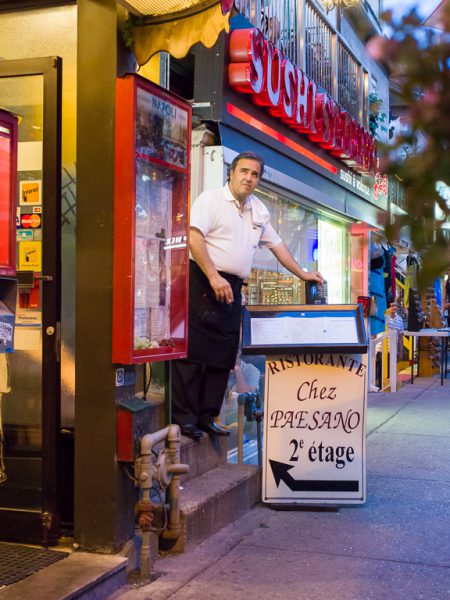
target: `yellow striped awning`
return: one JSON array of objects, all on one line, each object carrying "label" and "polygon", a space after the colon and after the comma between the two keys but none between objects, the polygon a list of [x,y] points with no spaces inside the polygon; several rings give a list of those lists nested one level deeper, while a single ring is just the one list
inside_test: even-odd
[{"label": "yellow striped awning", "polygon": [[133,14],[145,18],[137,20],[132,26],[133,51],[139,66],[144,65],[157,52],[164,51],[169,53],[176,58],[181,58],[185,56],[193,45],[199,42],[209,48],[215,44],[221,31],[229,32],[229,10],[224,14],[224,7],[231,7],[231,3],[218,0],[119,0]]}]

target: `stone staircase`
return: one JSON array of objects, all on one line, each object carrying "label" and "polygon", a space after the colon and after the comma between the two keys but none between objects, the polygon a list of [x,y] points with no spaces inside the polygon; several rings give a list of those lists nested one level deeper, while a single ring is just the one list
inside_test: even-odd
[{"label": "stone staircase", "polygon": [[160,541],[160,550],[177,553],[187,551],[216,531],[240,517],[261,499],[260,482],[260,469],[254,465],[245,465],[227,464],[227,438],[223,437],[211,438],[205,434],[202,439],[195,441],[183,437],[180,451],[182,463],[189,464],[190,472],[181,478],[181,495],[182,533],[174,545],[168,546]]}]

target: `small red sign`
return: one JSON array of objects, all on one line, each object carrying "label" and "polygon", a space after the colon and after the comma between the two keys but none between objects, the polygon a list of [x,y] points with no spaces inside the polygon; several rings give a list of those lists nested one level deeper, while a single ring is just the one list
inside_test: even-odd
[{"label": "small red sign", "polygon": [[41,225],[41,216],[42,215],[33,213],[31,214],[22,214],[21,217],[21,227],[26,228],[39,228]]}]

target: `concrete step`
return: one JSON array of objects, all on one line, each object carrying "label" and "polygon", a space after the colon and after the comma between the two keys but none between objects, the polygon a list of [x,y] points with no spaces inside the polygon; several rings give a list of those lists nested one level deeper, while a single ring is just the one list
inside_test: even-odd
[{"label": "concrete step", "polygon": [[[201,439],[195,440],[182,436],[180,447],[180,462],[189,465],[189,473],[181,476],[181,481],[185,483],[189,480],[199,476],[219,466],[227,463],[227,438],[224,436],[211,437],[205,434]],[[154,450],[158,453],[164,446],[164,441],[159,444],[155,445]]]},{"label": "concrete step", "polygon": [[242,516],[248,510],[261,500],[261,484],[260,469],[253,465],[232,465],[224,464],[185,482],[181,494],[182,533],[173,545],[160,539],[160,550],[176,553],[184,552],[190,549],[213,533]]},{"label": "concrete step", "polygon": [[107,597],[126,583],[127,576],[126,571],[127,559],[122,556],[115,555],[95,554],[80,552],[73,552],[67,557],[13,584],[0,589],[0,600],[22,600],[29,598],[36,600],[101,600]]},{"label": "concrete step", "polygon": [[205,434],[200,440],[196,441],[182,436],[182,440],[180,449],[181,463],[189,464],[189,473],[181,477],[182,485],[188,481],[202,475],[219,466],[227,463],[227,438],[224,436],[211,437]]}]

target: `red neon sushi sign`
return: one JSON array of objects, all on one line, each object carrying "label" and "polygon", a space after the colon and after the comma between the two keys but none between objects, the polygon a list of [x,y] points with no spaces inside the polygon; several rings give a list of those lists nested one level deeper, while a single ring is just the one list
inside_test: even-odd
[{"label": "red neon sushi sign", "polygon": [[350,167],[362,174],[375,174],[377,163],[377,141],[326,93],[319,92],[317,84],[287,58],[257,29],[241,29],[232,31],[230,45],[229,85],[238,92],[251,94],[253,102],[264,107],[269,113],[300,133],[307,135],[309,139],[340,159]]}]

